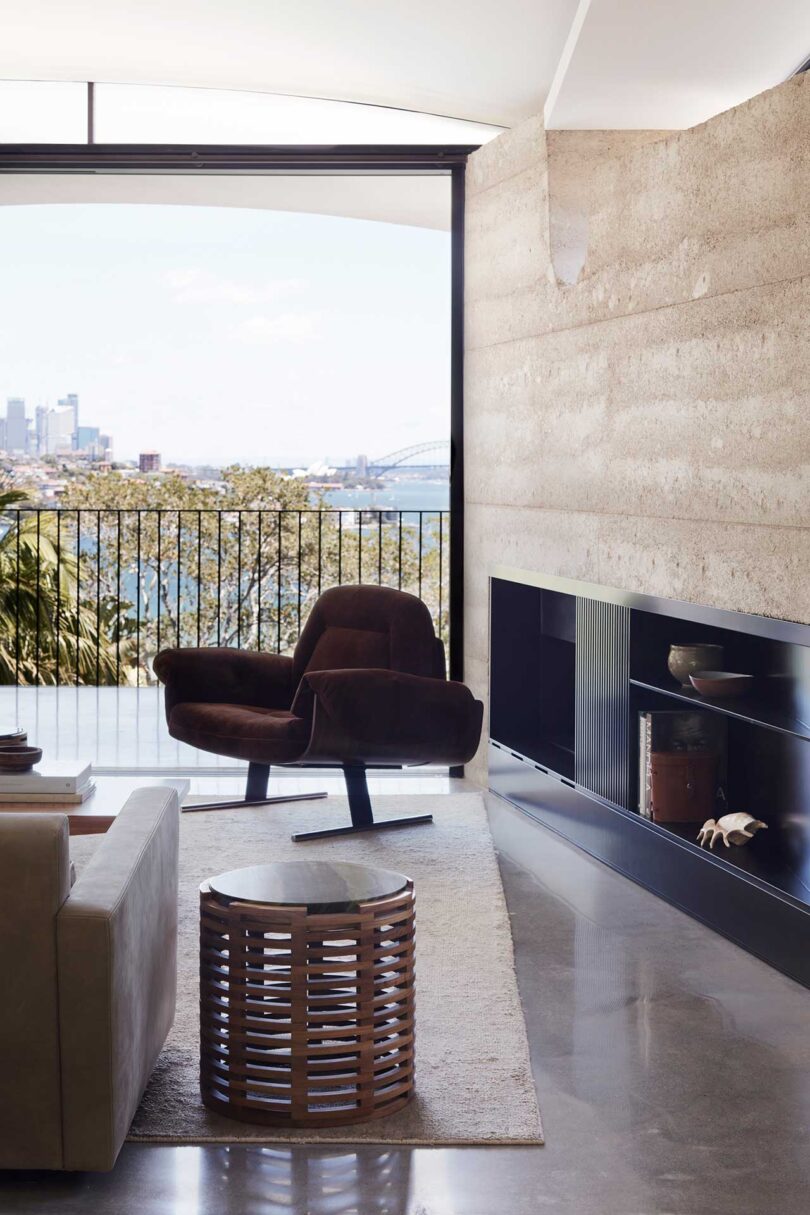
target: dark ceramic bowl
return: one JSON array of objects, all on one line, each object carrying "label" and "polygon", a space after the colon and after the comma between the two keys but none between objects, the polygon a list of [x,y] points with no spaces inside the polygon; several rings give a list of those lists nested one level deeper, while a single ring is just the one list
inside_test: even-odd
[{"label": "dark ceramic bowl", "polygon": [[14,731],[10,731],[0,735],[0,749],[6,749],[12,747],[18,747],[27,744],[27,732],[21,728]]},{"label": "dark ceramic bowl", "polygon": [[14,746],[0,749],[0,773],[14,773],[28,771],[42,759],[42,749],[31,746]]},{"label": "dark ceramic bowl", "polygon": [[753,683],[753,676],[747,674],[717,671],[700,671],[690,675],[690,680],[693,686],[700,694],[710,698],[721,698],[741,696],[750,690]]}]

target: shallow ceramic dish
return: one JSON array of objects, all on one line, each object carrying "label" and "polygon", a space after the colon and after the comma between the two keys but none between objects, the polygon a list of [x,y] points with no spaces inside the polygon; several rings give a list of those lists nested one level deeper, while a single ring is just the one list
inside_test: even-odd
[{"label": "shallow ceramic dish", "polygon": [[29,770],[42,759],[42,749],[31,746],[15,746],[0,749],[0,772],[23,772]]},{"label": "shallow ceramic dish", "polygon": [[699,671],[690,675],[690,680],[694,688],[702,695],[712,698],[734,697],[743,695],[750,690],[753,680],[753,676],[747,674],[717,671]]}]

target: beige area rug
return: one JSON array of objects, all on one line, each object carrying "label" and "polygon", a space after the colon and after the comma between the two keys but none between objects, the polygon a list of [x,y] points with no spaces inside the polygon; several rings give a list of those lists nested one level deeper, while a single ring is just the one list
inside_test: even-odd
[{"label": "beige area rug", "polygon": [[[302,1142],[440,1144],[541,1144],[542,1131],[530,1065],[525,1025],[517,988],[508,915],[483,799],[478,792],[432,796],[404,795],[375,798],[375,814],[379,819],[432,811],[435,825],[293,844],[290,831],[349,822],[345,798],[303,804],[184,815],[181,820],[179,985],[176,1021],[133,1122],[130,1139],[160,1142]],[[388,1118],[341,1128],[289,1132],[231,1121],[205,1110],[198,1093],[198,953],[199,885],[205,878],[235,867],[307,857],[348,860],[402,871],[414,879],[417,902],[416,973],[416,1096],[409,1106]],[[92,855],[101,837],[78,837],[70,842],[77,869]]]}]

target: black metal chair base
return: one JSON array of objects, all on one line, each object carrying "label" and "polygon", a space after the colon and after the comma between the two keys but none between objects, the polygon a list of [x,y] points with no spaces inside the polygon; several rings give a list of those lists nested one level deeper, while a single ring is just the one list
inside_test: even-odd
[{"label": "black metal chair base", "polygon": [[352,825],[295,833],[291,837],[294,842],[317,839],[425,824],[433,821],[433,816],[428,814],[381,821],[374,820],[367,782],[366,767],[361,764],[344,764],[343,769],[346,785]]},{"label": "black metal chair base", "polygon": [[228,801],[183,805],[181,809],[183,813],[202,811],[249,807],[321,799],[325,798],[329,795],[324,790],[310,793],[269,797],[258,799],[249,799],[245,798]]},{"label": "black metal chair base", "polygon": [[245,796],[243,799],[232,799],[223,801],[185,805],[181,808],[183,812],[200,812],[212,810],[228,809],[321,799],[327,796],[326,792],[317,792],[267,797],[267,791],[271,765],[251,762],[248,766],[248,772]]},{"label": "black metal chair base", "polygon": [[433,822],[432,814],[421,815],[373,822],[361,825],[351,825],[327,829],[296,833],[292,834],[291,839],[295,842],[325,838],[334,836],[347,835],[413,826]]},{"label": "black metal chair base", "polygon": [[[294,842],[426,824],[433,821],[432,813],[375,822],[370,799],[365,765],[347,764],[343,766],[352,825],[295,833],[291,837]],[[325,791],[268,797],[267,790],[271,765],[249,762],[245,798],[216,802],[191,804],[181,807],[184,813],[221,810],[323,799],[328,795]]]}]

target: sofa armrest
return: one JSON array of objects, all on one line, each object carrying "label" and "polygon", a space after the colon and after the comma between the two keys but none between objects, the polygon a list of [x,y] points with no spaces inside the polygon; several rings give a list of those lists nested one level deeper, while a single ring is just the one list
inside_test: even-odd
[{"label": "sofa armrest", "polygon": [[64,814],[0,812],[0,964],[6,989],[0,1011],[0,1070],[5,1100],[0,1101],[0,1168],[57,1169],[62,1167],[61,1095],[57,968],[56,917],[69,892],[69,856],[68,821]]},{"label": "sofa armrest", "polygon": [[474,756],[480,737],[483,708],[464,684],[381,669],[317,671],[303,675],[293,707],[300,716],[313,715],[312,736],[303,761],[344,763],[348,761],[370,764],[442,763],[463,764]]},{"label": "sofa armrest", "polygon": [[275,709],[289,709],[294,689],[292,683],[293,659],[286,656],[245,651],[227,647],[164,649],[155,658],[153,666],[156,675],[166,687],[165,700],[167,719],[176,703],[220,703],[250,705]]},{"label": "sofa armrest", "polygon": [[131,795],[57,915],[57,935],[62,1092],[64,1168],[106,1171],[112,1168],[174,1018],[176,991],[179,807],[176,790],[146,786]]}]

